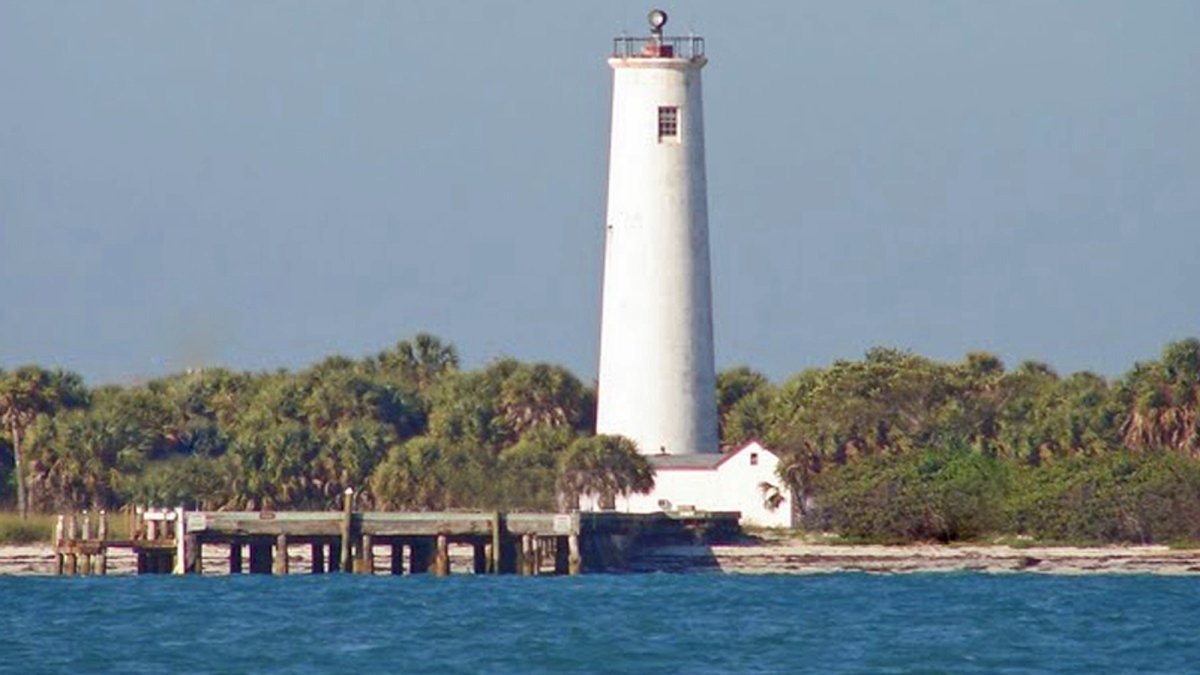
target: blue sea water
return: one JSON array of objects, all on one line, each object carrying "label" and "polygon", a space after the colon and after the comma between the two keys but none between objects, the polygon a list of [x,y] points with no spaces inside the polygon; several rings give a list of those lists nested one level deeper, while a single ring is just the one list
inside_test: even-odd
[{"label": "blue sea water", "polygon": [[568,577],[397,577],[377,576],[0,578],[0,673],[287,673],[522,672],[705,673],[711,672],[1012,673],[1200,672],[1200,578],[1141,576],[1057,576],[964,574],[756,576],[647,574]]}]

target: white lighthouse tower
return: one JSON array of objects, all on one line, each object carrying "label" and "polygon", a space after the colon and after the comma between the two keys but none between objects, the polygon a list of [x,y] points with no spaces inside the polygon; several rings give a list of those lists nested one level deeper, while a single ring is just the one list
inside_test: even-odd
[{"label": "white lighthouse tower", "polygon": [[607,63],[614,69],[598,395],[597,433],[626,435],[647,455],[687,455],[719,452],[715,386],[701,71],[706,62],[702,37],[664,37],[665,11],[650,12],[651,36],[614,39],[614,53]]}]

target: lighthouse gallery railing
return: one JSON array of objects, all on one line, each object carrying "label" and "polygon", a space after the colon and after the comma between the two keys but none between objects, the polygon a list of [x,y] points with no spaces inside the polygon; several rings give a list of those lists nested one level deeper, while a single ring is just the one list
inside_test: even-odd
[{"label": "lighthouse gallery railing", "polygon": [[704,38],[691,36],[687,37],[633,37],[621,36],[614,38],[612,56],[616,58],[672,58],[693,59],[703,57],[705,50]]}]

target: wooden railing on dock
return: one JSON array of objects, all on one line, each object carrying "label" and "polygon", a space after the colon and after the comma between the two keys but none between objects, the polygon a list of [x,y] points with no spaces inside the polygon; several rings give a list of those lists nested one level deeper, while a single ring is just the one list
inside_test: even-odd
[{"label": "wooden railing on dock", "polygon": [[99,512],[95,537],[88,514],[59,516],[55,539],[56,574],[105,574],[108,549],[129,548],[137,555],[137,574],[202,574],[203,549],[207,545],[228,547],[228,572],[282,575],[292,573],[290,552],[297,546],[309,546],[309,571],[314,574],[335,572],[373,574],[377,568],[376,553],[381,547],[387,552],[387,573],[449,575],[451,566],[450,546],[469,546],[472,550],[470,569],[476,574],[574,574],[607,566],[618,553],[622,542],[639,536],[708,538],[737,529],[738,514],[702,514],[679,519],[661,514],[447,512],[354,512],[352,493],[346,493],[342,512],[220,512],[138,508],[131,510],[128,540],[109,539],[106,513]]}]

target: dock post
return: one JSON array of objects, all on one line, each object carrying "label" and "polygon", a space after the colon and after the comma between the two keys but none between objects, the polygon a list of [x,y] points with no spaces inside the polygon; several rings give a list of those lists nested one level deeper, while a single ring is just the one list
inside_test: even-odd
[{"label": "dock post", "polygon": [[498,573],[503,574],[519,574],[520,541],[519,537],[506,535],[502,537],[497,558],[499,562]]},{"label": "dock post", "polygon": [[578,534],[572,534],[568,536],[568,548],[569,552],[568,565],[568,573],[573,576],[578,575],[582,572],[582,560]]},{"label": "dock post", "polygon": [[[92,538],[91,517],[88,510],[84,510],[82,520],[82,531],[81,540],[89,542]],[[80,570],[82,575],[92,575],[92,557],[90,553],[81,553],[81,561]]]},{"label": "dock post", "polygon": [[429,573],[433,562],[434,550],[433,542],[427,537],[417,537],[412,539],[410,545],[410,565],[409,569],[411,574],[422,574]]},{"label": "dock post", "polygon": [[344,493],[343,518],[341,524],[341,539],[340,566],[343,571],[348,573],[353,572],[353,568],[351,556],[352,533],[353,505],[353,489],[348,487]]},{"label": "dock post", "polygon": [[404,551],[404,545],[397,542],[392,542],[390,549],[390,573],[393,575],[402,575],[404,572],[403,555]]},{"label": "dock post", "polygon": [[499,512],[495,512],[493,516],[491,538],[491,550],[492,556],[490,562],[490,571],[494,574],[500,574],[503,568],[502,559],[503,543],[502,545],[503,532],[505,525],[503,515]]},{"label": "dock post", "polygon": [[374,562],[373,543],[372,536],[368,534],[364,534],[361,538],[360,551],[359,559],[355,561],[355,572],[359,574],[374,574]]},{"label": "dock post", "polygon": [[55,575],[61,576],[64,572],[65,564],[63,549],[63,545],[65,536],[65,518],[61,513],[57,517],[54,534],[54,565]]},{"label": "dock post", "polygon": [[65,574],[74,576],[77,572],[77,556],[75,552],[75,541],[77,537],[76,520],[76,516],[72,513],[67,515],[65,529],[65,543],[68,552],[65,555]]},{"label": "dock post", "polygon": [[203,545],[198,535],[194,533],[188,533],[186,536],[186,568],[188,574],[203,574]]},{"label": "dock post", "polygon": [[108,537],[108,527],[107,514],[105,510],[99,512],[98,534],[99,546],[97,556],[95,562],[95,574],[102,576],[107,575],[107,550],[106,541]]},{"label": "dock post", "polygon": [[487,549],[488,545],[480,541],[472,542],[473,554],[473,570],[474,574],[486,574],[488,570],[489,551]]},{"label": "dock post", "polygon": [[538,572],[538,554],[537,550],[538,542],[538,537],[534,534],[524,534],[521,540],[520,574],[527,576],[535,576]]},{"label": "dock post", "polygon": [[526,536],[521,533],[521,537],[517,539],[517,574],[524,575],[524,560],[526,560]]},{"label": "dock post", "polygon": [[340,559],[341,537],[336,537],[329,543],[328,556],[328,572],[333,573],[341,571]]},{"label": "dock post", "polygon": [[285,575],[289,574],[288,548],[287,533],[282,533],[276,536],[275,549],[275,555],[272,573],[278,575]]},{"label": "dock post", "polygon": [[439,534],[436,539],[436,549],[434,561],[434,575],[440,577],[444,577],[450,575],[450,564],[448,546],[448,537],[443,534]]},{"label": "dock post", "polygon": [[239,541],[232,541],[229,546],[229,573],[232,575],[237,574],[241,574],[243,570],[242,545]]},{"label": "dock post", "polygon": [[250,561],[249,570],[251,574],[271,574],[273,566],[272,545],[271,541],[253,540],[250,543]]},{"label": "dock post", "polygon": [[569,553],[567,541],[567,537],[563,536],[554,537],[554,551],[555,555],[554,564],[554,573],[557,575],[567,575],[569,567]]},{"label": "dock post", "polygon": [[173,573],[176,575],[184,575],[188,573],[187,560],[188,562],[187,537],[187,533],[183,506],[178,506],[174,510],[175,555]]},{"label": "dock post", "polygon": [[311,543],[311,574],[323,574],[325,571],[325,559],[324,561],[325,545],[322,543]]}]

